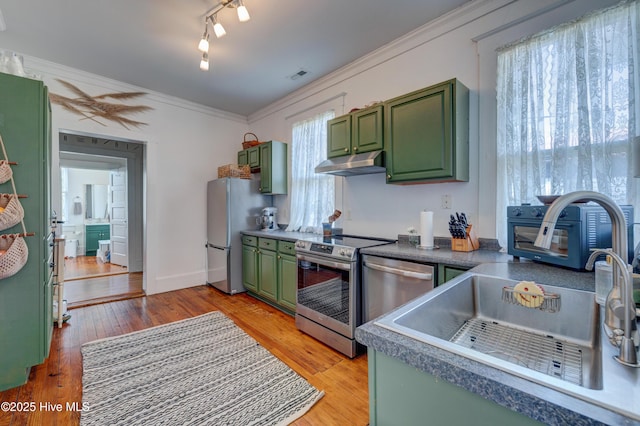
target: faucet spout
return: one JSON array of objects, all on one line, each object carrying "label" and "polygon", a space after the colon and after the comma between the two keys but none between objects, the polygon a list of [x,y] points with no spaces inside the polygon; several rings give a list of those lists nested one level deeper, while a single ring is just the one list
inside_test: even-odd
[{"label": "faucet spout", "polygon": [[615,261],[612,266],[613,280],[613,288],[607,297],[605,313],[605,325],[612,330],[625,330],[620,347],[621,351],[620,357],[617,358],[621,363],[638,367],[636,350],[631,335],[633,323],[635,319],[635,306],[632,296],[632,282],[628,270],[628,244],[626,230],[626,222],[624,214],[618,205],[610,198],[603,194],[591,191],[577,191],[560,196],[551,204],[544,217],[534,245],[544,248],[550,248],[556,223],[563,209],[570,204],[579,200],[594,201],[603,207],[610,217],[612,225],[612,250],[597,249],[588,260],[587,267],[591,269],[596,256],[603,253],[610,254]]}]

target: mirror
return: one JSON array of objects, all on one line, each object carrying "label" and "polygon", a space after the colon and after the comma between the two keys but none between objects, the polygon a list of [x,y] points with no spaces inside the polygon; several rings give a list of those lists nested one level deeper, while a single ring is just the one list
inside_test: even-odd
[{"label": "mirror", "polygon": [[85,196],[86,206],[85,219],[108,219],[108,185],[86,184],[85,187]]}]

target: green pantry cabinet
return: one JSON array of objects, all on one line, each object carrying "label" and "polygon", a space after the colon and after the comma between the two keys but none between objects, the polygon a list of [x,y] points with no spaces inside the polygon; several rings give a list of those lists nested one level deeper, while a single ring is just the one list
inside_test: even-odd
[{"label": "green pantry cabinet", "polygon": [[395,98],[385,102],[385,151],[387,174],[387,183],[441,182],[448,181],[469,181],[469,90],[457,80],[454,79]]},{"label": "green pantry cabinet", "polygon": [[247,291],[265,301],[289,313],[295,312],[296,296],[296,274],[297,262],[295,256],[295,247],[293,242],[245,235],[241,238],[243,243],[242,250],[243,254],[242,263],[243,283]]},{"label": "green pantry cabinet", "polygon": [[[52,308],[53,258],[53,236],[51,232],[50,185],[51,150],[50,110],[47,87],[40,81],[0,73],[0,130],[10,161],[19,163],[12,167],[17,193],[29,196],[20,200],[24,210],[24,222],[27,231],[36,234],[25,238],[28,249],[28,261],[15,275],[0,280],[0,363],[0,391],[21,385],[27,381],[31,367],[42,363],[49,355],[53,324]],[[2,234],[21,233],[23,227],[19,224],[1,232]],[[0,193],[12,193],[11,182],[0,184]]]},{"label": "green pantry cabinet", "polygon": [[99,247],[99,240],[110,240],[110,224],[96,224],[94,225],[87,225],[85,228],[85,256],[95,256]]},{"label": "green pantry cabinet", "polygon": [[331,158],[379,150],[383,149],[384,144],[383,125],[383,105],[378,105],[353,112],[333,119],[327,122],[327,157]]},{"label": "green pantry cabinet", "polygon": [[252,172],[260,172],[260,192],[267,194],[287,194],[287,144],[282,142],[274,141],[268,141],[261,144],[238,152],[237,159],[239,165],[244,165],[249,164]]}]

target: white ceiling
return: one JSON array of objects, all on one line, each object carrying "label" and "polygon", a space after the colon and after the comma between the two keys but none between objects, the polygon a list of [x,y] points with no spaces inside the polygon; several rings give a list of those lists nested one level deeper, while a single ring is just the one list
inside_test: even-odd
[{"label": "white ceiling", "polygon": [[[217,4],[215,0],[1,0],[0,7],[6,23],[6,31],[0,33],[0,48],[7,49],[230,112],[249,115],[305,85],[375,50],[471,0],[244,0],[252,18],[248,23],[239,23],[234,9],[226,8],[217,15],[227,30],[227,35],[219,40],[212,37],[209,52],[211,67],[207,73],[199,70],[200,54],[196,47],[203,33],[205,13]],[[294,81],[288,78],[302,69],[307,75]]]}]

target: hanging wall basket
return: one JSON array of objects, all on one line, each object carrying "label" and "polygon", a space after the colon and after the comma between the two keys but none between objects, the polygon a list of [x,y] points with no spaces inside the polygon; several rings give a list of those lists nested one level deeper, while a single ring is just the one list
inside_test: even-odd
[{"label": "hanging wall basket", "polygon": [[24,217],[24,211],[17,195],[15,194],[0,194],[0,230],[5,230],[21,222]]},{"label": "hanging wall basket", "polygon": [[23,237],[19,234],[7,234],[0,237],[0,279],[8,278],[16,274],[27,263],[28,257],[28,247]]},{"label": "hanging wall basket", "polygon": [[8,181],[12,178],[13,174],[12,173],[12,169],[8,161],[6,160],[0,160],[0,184],[4,183]]}]

